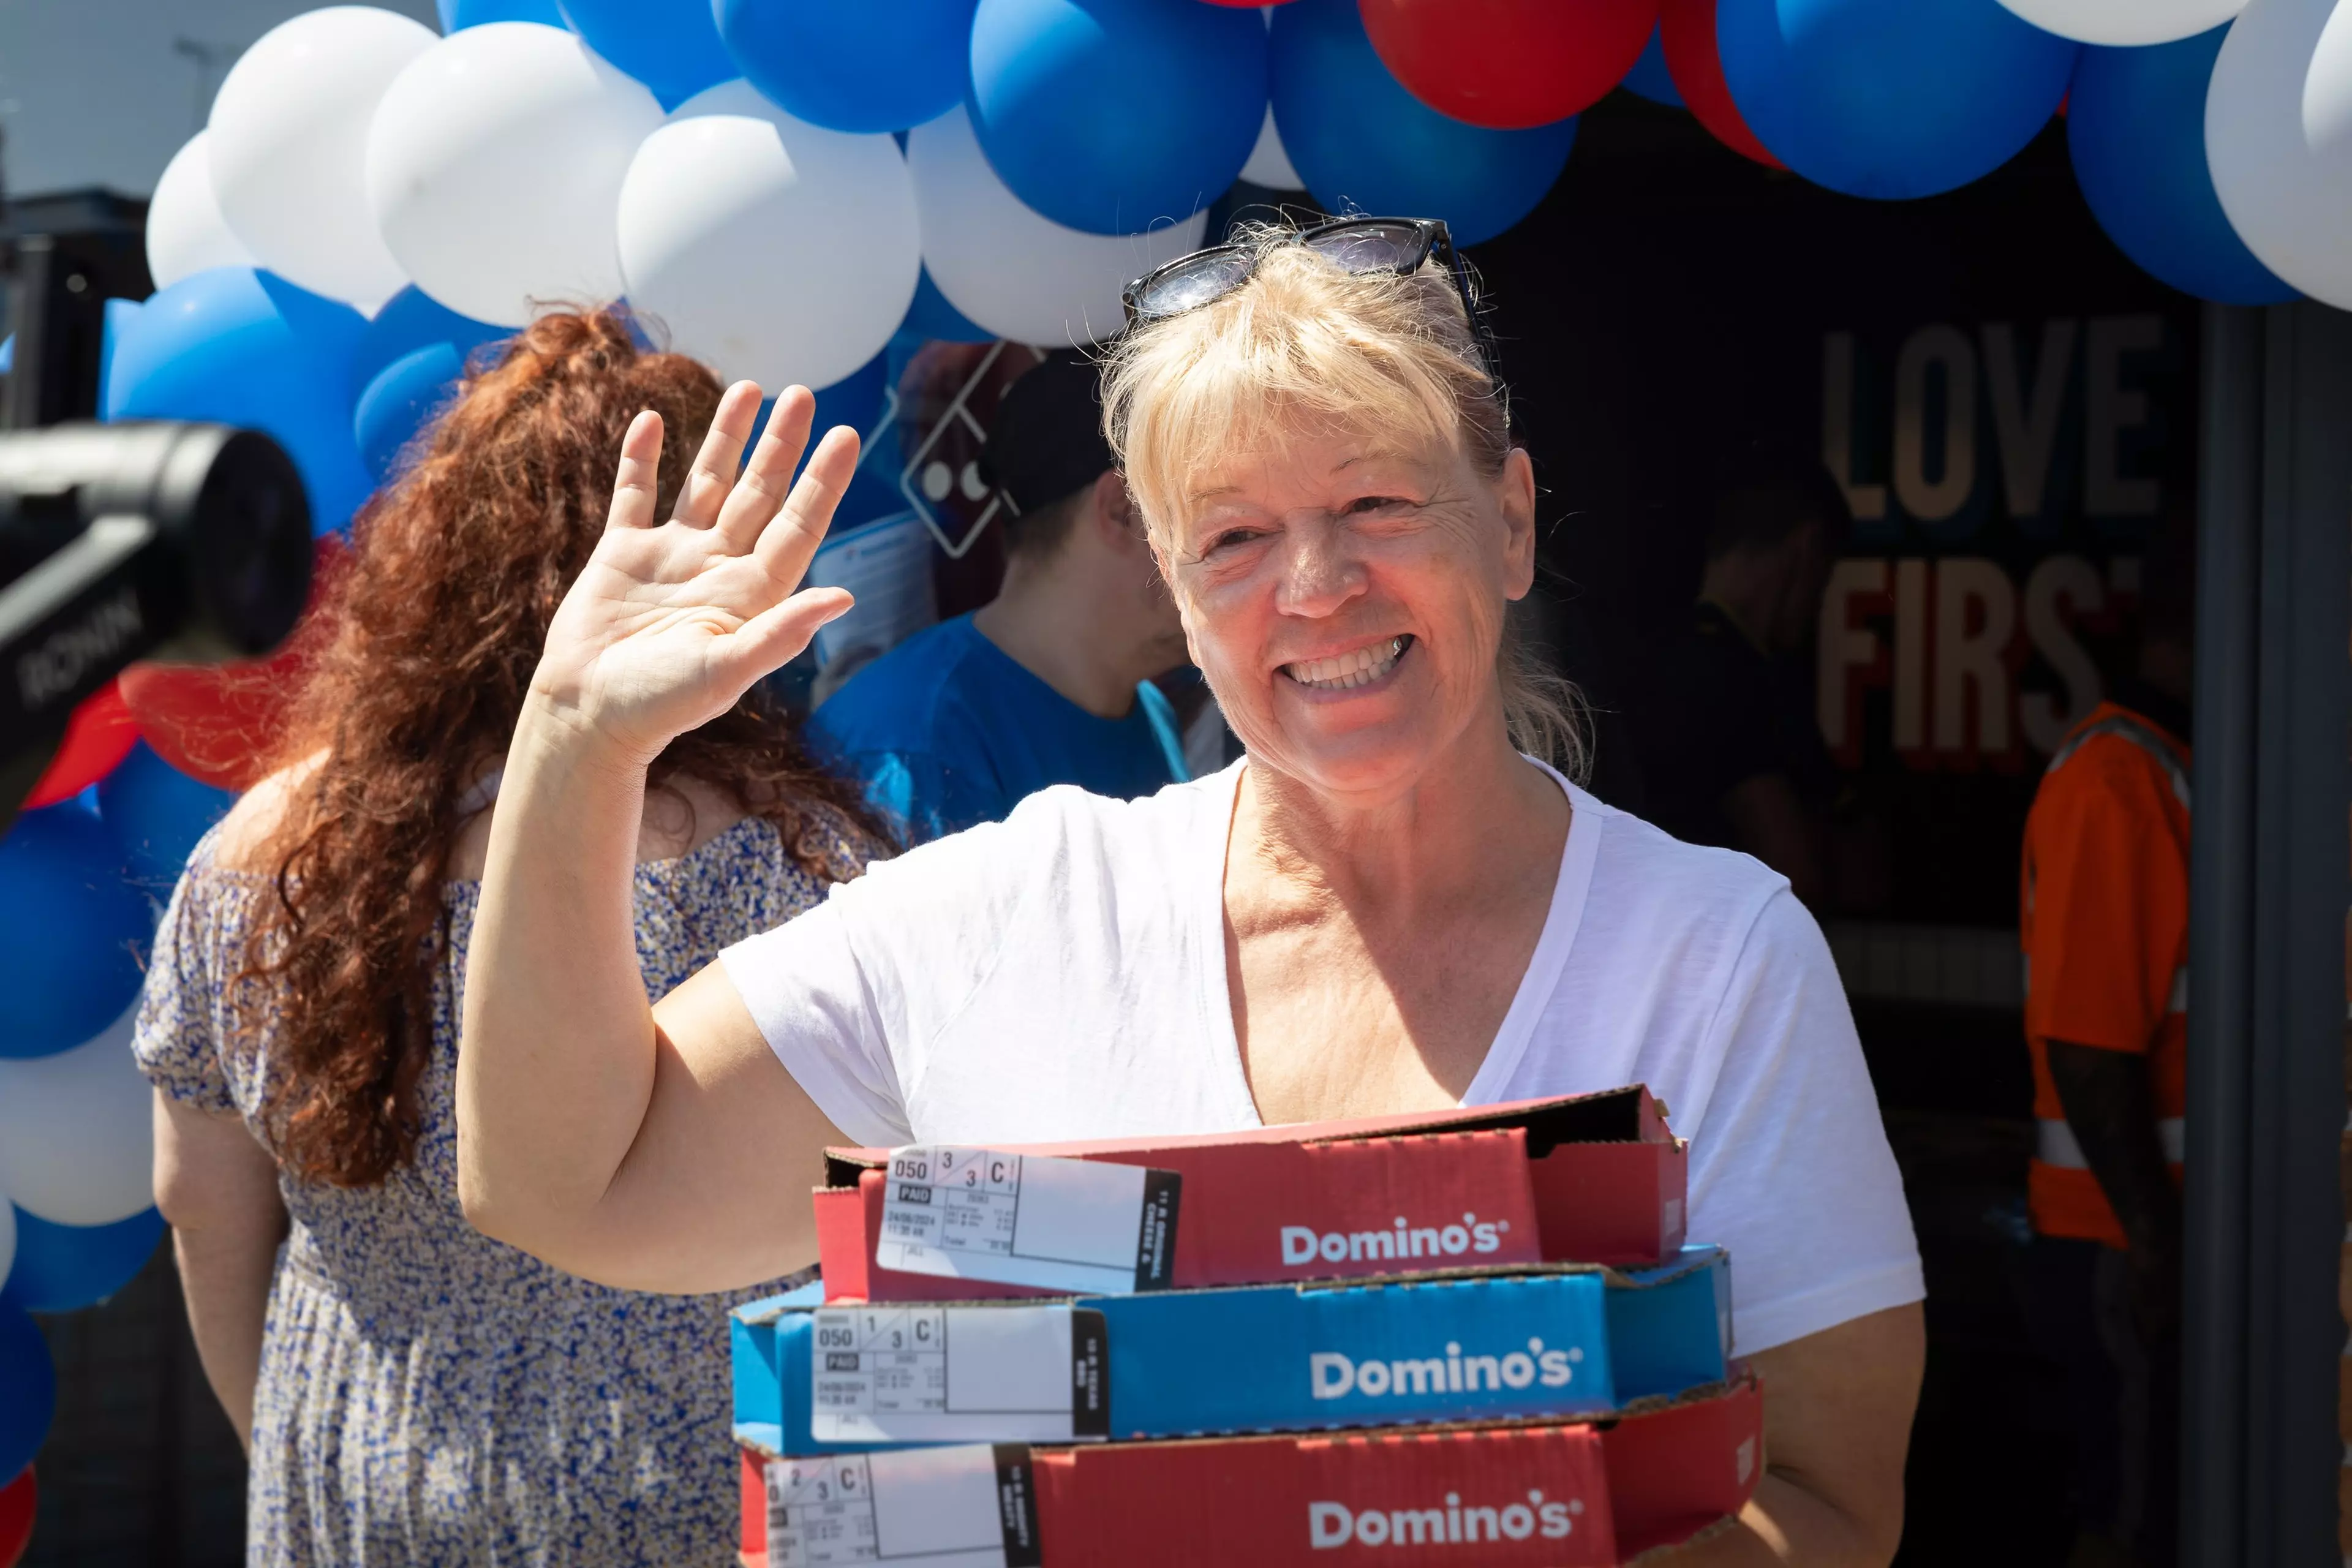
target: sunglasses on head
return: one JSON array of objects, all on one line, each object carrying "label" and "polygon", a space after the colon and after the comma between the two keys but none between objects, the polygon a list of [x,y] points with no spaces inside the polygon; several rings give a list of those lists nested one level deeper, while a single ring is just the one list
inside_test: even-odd
[{"label": "sunglasses on head", "polygon": [[[1299,230],[1280,243],[1305,246],[1351,274],[1412,274],[1433,256],[1445,267],[1461,299],[1487,374],[1499,384],[1498,359],[1493,336],[1480,309],[1475,283],[1443,220],[1357,216],[1334,219]],[[1205,306],[1238,289],[1253,276],[1265,247],[1229,244],[1199,250],[1167,264],[1126,285],[1121,296],[1129,327],[1166,319]]]}]

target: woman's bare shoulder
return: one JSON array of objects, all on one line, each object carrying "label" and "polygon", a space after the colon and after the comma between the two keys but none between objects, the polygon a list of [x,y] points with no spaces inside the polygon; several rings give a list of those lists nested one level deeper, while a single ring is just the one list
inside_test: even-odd
[{"label": "woman's bare shoulder", "polygon": [[667,859],[688,854],[732,827],[751,813],[735,795],[689,774],[673,773],[659,785],[647,789],[640,829],[638,858],[641,862]]},{"label": "woman's bare shoulder", "polygon": [[291,813],[299,806],[299,791],[322,763],[324,752],[305,759],[262,779],[244,792],[219,825],[213,850],[213,865],[221,869],[249,874],[274,875],[278,868],[271,849]]},{"label": "woman's bare shoulder", "polygon": [[[740,822],[748,812],[730,795],[689,775],[673,774],[646,792],[641,819],[637,858],[640,863],[670,859],[688,854]],[[483,875],[493,822],[499,807],[494,796],[489,805],[461,821],[452,843],[446,874],[451,880],[477,880]]]}]

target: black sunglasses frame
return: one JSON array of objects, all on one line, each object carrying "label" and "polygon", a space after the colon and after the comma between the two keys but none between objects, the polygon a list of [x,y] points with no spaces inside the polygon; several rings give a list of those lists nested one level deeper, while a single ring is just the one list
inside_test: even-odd
[{"label": "black sunglasses frame", "polygon": [[[1151,321],[1166,320],[1213,302],[1245,284],[1255,273],[1256,259],[1264,250],[1231,243],[1204,248],[1176,258],[1128,283],[1122,290],[1122,304],[1129,329]],[[1298,230],[1280,243],[1313,246],[1315,241],[1352,229],[1407,226],[1415,231],[1416,242],[1409,258],[1391,267],[1356,269],[1361,271],[1390,270],[1402,277],[1416,271],[1434,255],[1450,273],[1475,339],[1476,346],[1490,379],[1500,389],[1499,358],[1496,339],[1482,310],[1475,281],[1442,219],[1349,216],[1327,220]],[[1234,277],[1223,289],[1175,310],[1146,313],[1142,301],[1155,284],[1211,259],[1249,256],[1253,264]]]}]

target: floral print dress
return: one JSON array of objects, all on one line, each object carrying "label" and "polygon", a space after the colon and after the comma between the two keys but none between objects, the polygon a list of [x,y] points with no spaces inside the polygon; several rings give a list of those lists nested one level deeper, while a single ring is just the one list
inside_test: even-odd
[{"label": "floral print dress", "polygon": [[[290,1222],[270,1292],[255,1414],[247,1515],[247,1563],[261,1566],[733,1564],[737,1519],[727,1310],[775,1289],[773,1283],[723,1295],[657,1296],[612,1289],[572,1277],[471,1229],[457,1199],[454,1081],[466,952],[479,895],[476,882],[446,884],[446,938],[435,978],[434,1055],[421,1084],[421,1131],[414,1159],[379,1186],[349,1190],[278,1177]],[[236,1035],[226,1005],[256,901],[273,895],[266,879],[214,867],[211,840],[200,846],[162,921],[133,1045],[147,1078],[174,1100],[257,1123],[268,1035],[255,1047]],[[663,995],[732,942],[793,918],[826,893],[786,852],[773,825],[751,817],[677,858],[639,865],[635,884],[637,949],[649,994]],[[845,837],[834,847],[836,864],[861,865],[867,855]]]}]

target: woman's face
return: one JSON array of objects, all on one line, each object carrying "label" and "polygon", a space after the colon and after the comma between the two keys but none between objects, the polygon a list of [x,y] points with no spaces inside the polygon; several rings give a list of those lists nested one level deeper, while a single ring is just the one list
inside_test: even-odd
[{"label": "woman's face", "polygon": [[1527,593],[1534,573],[1533,482],[1526,454],[1514,448],[1500,476],[1481,475],[1455,442],[1391,439],[1326,427],[1293,430],[1202,473],[1160,548],[1192,655],[1254,759],[1326,793],[1375,796],[1411,787],[1429,764],[1479,724],[1501,724],[1496,663],[1507,602]]}]

